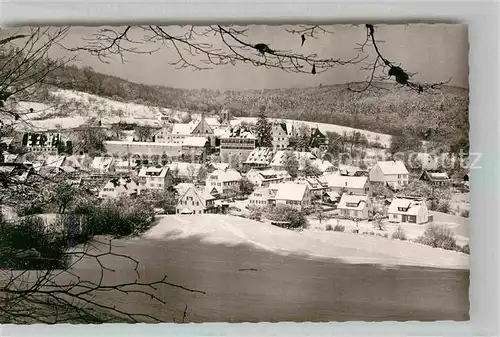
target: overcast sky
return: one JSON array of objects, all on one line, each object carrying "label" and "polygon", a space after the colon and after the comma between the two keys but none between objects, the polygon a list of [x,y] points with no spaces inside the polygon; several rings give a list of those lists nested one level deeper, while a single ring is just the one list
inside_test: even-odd
[{"label": "overcast sky", "polygon": [[[268,69],[245,64],[238,64],[234,66],[217,66],[210,70],[194,71],[188,69],[176,70],[169,62],[175,60],[176,53],[171,46],[150,55],[142,55],[126,54],[126,64],[116,58],[107,64],[101,62],[95,57],[80,51],[76,65],[93,67],[96,71],[124,78],[134,82],[183,88],[238,89],[250,89],[300,87],[345,83],[364,80],[369,73],[360,70],[360,65],[340,66],[320,74],[292,74],[276,69]],[[417,81],[438,82],[452,78],[451,85],[468,87],[468,34],[466,25],[425,24],[414,24],[410,25],[378,25],[376,34],[382,54],[394,63],[400,63],[408,72],[417,73]],[[307,39],[303,47],[300,46],[300,36],[287,33],[284,26],[250,26],[247,39],[251,43],[266,43],[277,50],[292,50],[296,53],[317,53],[321,56],[347,58],[356,55],[356,44],[364,41],[366,34],[364,26],[337,25],[333,26],[323,26],[334,34],[319,34],[317,39]],[[91,27],[74,27],[64,42],[67,45],[82,45],[85,38],[96,32],[97,28]],[[53,55],[61,56],[69,55],[67,51],[57,50]],[[216,45],[220,42],[220,37],[210,37],[210,42]],[[167,27],[176,32],[186,28],[174,27]],[[118,31],[122,31],[125,27],[114,27]]]}]

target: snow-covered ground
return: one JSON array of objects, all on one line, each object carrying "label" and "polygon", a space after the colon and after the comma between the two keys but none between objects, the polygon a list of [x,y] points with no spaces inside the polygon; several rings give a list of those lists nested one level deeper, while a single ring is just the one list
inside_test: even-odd
[{"label": "snow-covered ground", "polygon": [[389,266],[406,265],[448,268],[468,269],[469,261],[469,256],[458,252],[437,249],[409,242],[390,239],[378,236],[362,235],[330,231],[307,230],[300,232],[291,231],[264,223],[227,215],[205,215],[167,215],[161,217],[159,223],[143,235],[143,238],[164,240],[193,237],[201,237],[204,242],[230,245],[247,244],[279,254],[304,254],[314,257],[336,258],[348,263],[371,263]]}]

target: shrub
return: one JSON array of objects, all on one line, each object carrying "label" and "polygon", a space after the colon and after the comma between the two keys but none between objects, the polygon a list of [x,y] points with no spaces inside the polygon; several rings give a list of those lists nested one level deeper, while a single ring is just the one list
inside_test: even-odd
[{"label": "shrub", "polygon": [[250,211],[249,215],[249,219],[259,221],[261,221],[262,217],[262,211],[260,209],[256,208],[252,208]]},{"label": "shrub", "polygon": [[359,229],[355,229],[357,228],[353,229],[352,228],[352,233],[357,234],[359,234]]},{"label": "shrub", "polygon": [[388,233],[384,233],[383,236],[384,238],[388,238]]},{"label": "shrub", "polygon": [[0,268],[5,269],[31,269],[36,270],[59,269],[63,268],[67,265],[68,259],[65,253],[67,246],[67,242],[66,238],[49,231],[41,218],[34,216],[24,218],[13,221],[0,221]]},{"label": "shrub", "polygon": [[439,212],[446,213],[450,213],[451,209],[450,203],[446,201],[445,201],[438,203],[437,210]]},{"label": "shrub", "polygon": [[469,218],[469,210],[464,210],[461,214],[462,217]]},{"label": "shrub", "polygon": [[452,231],[444,226],[442,226],[431,224],[426,230],[423,235],[417,238],[416,242],[436,248],[440,248],[450,250],[456,250],[457,247],[455,238],[454,237]]},{"label": "shrub", "polygon": [[333,227],[329,224],[328,223],[325,227],[325,230],[330,231],[334,230],[333,229]]},{"label": "shrub", "polygon": [[372,231],[368,233],[370,234],[368,235],[372,235],[372,236],[376,234]]},{"label": "shrub", "polygon": [[345,226],[338,224],[337,223],[333,229],[334,231],[343,232],[345,231]]},{"label": "shrub", "polygon": [[396,231],[392,233],[391,239],[403,240],[407,240],[407,237],[404,231],[401,227],[398,227]]},{"label": "shrub", "polygon": [[469,244],[464,245],[460,250],[463,253],[470,255],[470,248]]},{"label": "shrub", "polygon": [[296,209],[290,206],[286,205],[278,205],[276,206],[270,206],[265,210],[266,216],[269,220],[274,221],[289,222],[289,228],[307,228],[308,224],[307,218],[303,213]]}]

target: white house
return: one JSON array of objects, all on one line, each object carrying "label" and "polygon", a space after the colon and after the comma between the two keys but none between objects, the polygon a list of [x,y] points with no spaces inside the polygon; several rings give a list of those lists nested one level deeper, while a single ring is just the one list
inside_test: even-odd
[{"label": "white house", "polygon": [[136,169],[137,165],[136,161],[133,160],[129,158],[130,159],[117,159],[115,162],[115,171],[118,173],[129,173],[134,170]]},{"label": "white house", "polygon": [[340,194],[345,192],[347,193],[367,195],[371,195],[372,190],[371,185],[367,177],[358,177],[344,176],[337,174],[329,174],[321,177],[328,183],[329,191],[336,192]]},{"label": "white house", "polygon": [[274,195],[268,187],[257,188],[248,198],[249,202],[249,206],[264,207],[268,205],[270,200]]},{"label": "white house", "polygon": [[239,191],[239,183],[242,177],[240,173],[233,169],[229,168],[225,170],[216,170],[209,174],[207,178],[205,188],[207,192],[214,195],[219,194],[227,193],[231,191]]},{"label": "white house", "polygon": [[337,207],[341,215],[352,218],[356,218],[362,220],[368,219],[371,215],[372,211],[371,206],[371,201],[368,195],[343,193]]},{"label": "white house", "polygon": [[143,167],[139,172],[138,176],[139,194],[145,190],[151,190],[162,191],[166,189],[167,187],[172,185],[172,176],[168,167]]},{"label": "white house", "polygon": [[119,178],[121,179],[112,179],[107,182],[104,186],[99,193],[99,198],[119,198],[117,197],[136,195],[138,192],[138,185],[131,179]]},{"label": "white house", "polygon": [[337,170],[336,168],[330,161],[324,160],[318,158],[316,159],[311,161],[311,163],[312,165],[317,167],[321,173],[325,175],[328,174],[336,172]]},{"label": "white house", "polygon": [[385,183],[389,185],[398,185],[400,186],[407,185],[409,181],[409,173],[407,169],[402,161],[380,161],[372,167],[369,173],[369,177],[371,182],[378,182]]},{"label": "white house", "polygon": [[266,187],[273,183],[277,183],[286,182],[291,180],[291,176],[285,171],[278,171],[271,169],[259,170],[255,169],[251,169],[246,175],[249,181],[257,187]]},{"label": "white house", "polygon": [[312,194],[316,195],[317,197],[321,198],[325,192],[329,191],[329,187],[328,182],[324,178],[323,176],[321,177],[311,177],[303,178],[303,177],[296,180],[295,183],[307,185]]},{"label": "white house", "polygon": [[421,175],[419,179],[420,180],[425,181],[432,185],[439,186],[444,186],[449,185],[451,181],[447,173],[443,171],[433,170],[424,170]]},{"label": "white house", "polygon": [[241,127],[237,127],[230,129],[220,137],[220,155],[223,162],[231,162],[232,158],[237,158],[238,162],[244,163],[255,148],[257,139],[248,129]]},{"label": "white house", "polygon": [[429,222],[429,212],[424,198],[410,197],[394,197],[389,207],[388,212],[389,221],[396,223],[408,223],[423,224]]},{"label": "white house", "polygon": [[190,186],[181,196],[178,201],[176,209],[176,214],[197,214],[214,213],[216,209],[215,208],[215,198],[211,195],[205,191],[201,190],[197,190],[194,186]]},{"label": "white house", "polygon": [[272,147],[275,151],[277,150],[281,150],[286,149],[289,145],[289,140],[290,136],[288,135],[286,123],[282,122],[273,122],[271,128],[272,143]]},{"label": "white house", "polygon": [[307,185],[303,184],[299,184],[291,182],[286,182],[288,183],[271,184],[269,188],[271,193],[272,193],[272,197],[269,199],[271,204],[275,206],[280,204],[294,207],[300,210],[307,207],[311,206],[311,193]]}]

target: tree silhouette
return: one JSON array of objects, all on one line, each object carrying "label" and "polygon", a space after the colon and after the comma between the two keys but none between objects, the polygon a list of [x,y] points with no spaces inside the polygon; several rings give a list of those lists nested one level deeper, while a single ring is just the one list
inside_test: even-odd
[{"label": "tree silhouette", "polygon": [[271,125],[268,120],[266,114],[266,110],[265,106],[261,106],[257,122],[255,127],[257,140],[260,147],[272,147]]},{"label": "tree silhouette", "polygon": [[[177,69],[207,70],[215,66],[245,64],[272,69],[279,69],[289,73],[315,74],[326,72],[336,67],[350,65],[362,65],[366,60],[367,64],[360,67],[370,74],[365,81],[349,89],[360,92],[376,87],[375,81],[389,81],[420,93],[439,89],[450,80],[437,83],[421,83],[413,80],[415,75],[406,71],[394,62],[385,57],[376,38],[377,31],[375,25],[367,24],[363,26],[354,26],[366,30],[366,40],[352,47],[356,55],[346,59],[320,56],[316,53],[304,54],[298,51],[310,38],[314,39],[321,35],[327,35],[336,33],[318,25],[300,25],[292,29],[284,29],[286,33],[298,36],[297,47],[290,50],[277,50],[272,46],[261,41],[252,41],[248,36],[248,27],[230,25],[190,26],[179,27],[151,25],[128,26],[114,29],[106,28],[100,29],[81,46],[65,48],[71,51],[85,51],[107,63],[117,55],[124,63],[128,54],[151,54],[165,48],[170,48],[176,52],[178,59],[169,63]],[[206,41],[210,37],[218,37],[218,43]],[[374,61],[370,61],[370,51],[376,55]]]}]

